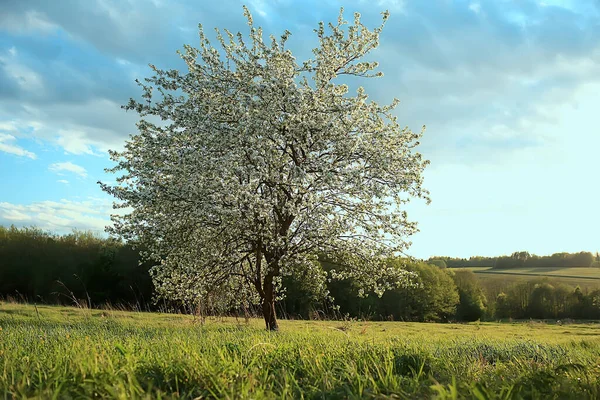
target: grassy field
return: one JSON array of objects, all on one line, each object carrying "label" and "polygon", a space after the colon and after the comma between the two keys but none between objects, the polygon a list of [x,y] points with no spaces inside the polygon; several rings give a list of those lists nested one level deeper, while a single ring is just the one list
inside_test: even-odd
[{"label": "grassy field", "polygon": [[467,269],[472,270],[478,277],[481,281],[483,286],[487,288],[489,293],[494,296],[503,291],[511,284],[520,281],[533,280],[539,278],[548,278],[550,283],[563,283],[573,287],[580,286],[583,291],[591,291],[600,288],[600,269],[596,268],[528,268],[494,269],[490,267],[468,267]]},{"label": "grassy field", "polygon": [[94,310],[1,303],[0,310],[0,396],[4,398],[214,398],[381,398],[541,398],[600,398],[600,325],[554,325],[531,322],[518,324],[475,323],[471,324],[431,324],[384,322],[282,321],[280,333],[265,332],[261,320],[210,319],[202,326],[190,316]]},{"label": "grassy field", "polygon": [[566,277],[568,278],[600,280],[600,268],[586,268],[582,267],[566,268],[556,268],[552,267],[536,268],[521,268],[499,269],[493,269],[489,267],[470,267],[469,269],[475,273],[496,274],[494,275],[507,274],[530,276]]}]

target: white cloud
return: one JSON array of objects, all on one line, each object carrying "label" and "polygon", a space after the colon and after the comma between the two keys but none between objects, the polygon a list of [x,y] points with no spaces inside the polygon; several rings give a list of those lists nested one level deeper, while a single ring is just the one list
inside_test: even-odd
[{"label": "white cloud", "polygon": [[[127,113],[115,102],[101,98],[97,98],[86,102],[73,104],[57,103],[40,104],[23,102],[13,109],[9,108],[9,103],[0,101],[0,132],[3,127],[10,128],[11,132],[29,131],[31,136],[59,146],[67,153],[76,155],[85,154],[97,155],[110,149],[118,150],[122,149],[128,134],[136,131],[135,122],[139,119],[138,115],[132,112]],[[157,117],[147,117],[148,121],[162,125],[166,124]]]},{"label": "white cloud", "polygon": [[64,199],[57,201],[45,201],[28,204],[16,204],[5,202],[0,202],[0,224],[14,224],[18,226],[28,226],[33,225],[45,230],[61,233],[67,233],[73,229],[86,230],[97,232],[103,232],[105,227],[110,224],[109,215],[112,210],[111,201],[103,199],[90,199],[78,202]]},{"label": "white cloud", "polygon": [[64,171],[70,172],[78,175],[84,178],[87,177],[87,172],[85,168],[71,162],[61,162],[59,163],[55,163],[50,165],[48,169],[59,174]]},{"label": "white cloud", "polygon": [[4,72],[15,81],[16,81],[20,88],[33,94],[38,95],[44,90],[44,85],[41,76],[30,68],[22,64],[13,61],[14,55],[13,53],[9,51],[12,56],[10,59],[5,57],[0,57],[0,63],[4,65]]},{"label": "white cloud", "polygon": [[5,203],[0,203],[0,217],[6,220],[13,222],[20,222],[31,221],[31,217],[27,214],[20,211],[20,210],[13,207],[4,207]]},{"label": "white cloud", "polygon": [[62,180],[57,180],[58,183],[69,184],[69,181],[68,180],[60,179]]},{"label": "white cloud", "polygon": [[0,124],[0,131],[4,131],[17,132],[18,130],[17,126],[15,122],[16,121],[1,121]]},{"label": "white cloud", "polygon": [[83,131],[67,129],[68,130],[59,130],[58,132],[60,136],[56,139],[57,144],[61,146],[67,153],[76,154],[95,154],[92,149],[90,144],[86,137],[86,135]]},{"label": "white cloud", "polygon": [[474,2],[469,4],[469,9],[474,12],[474,13],[479,14],[481,10],[481,5],[478,3]]},{"label": "white cloud", "polygon": [[59,26],[49,20],[45,14],[34,10],[30,10],[25,13],[20,15],[17,13],[4,13],[0,14],[0,28],[13,33],[21,34],[33,31],[35,32],[48,33],[55,31]]},{"label": "white cloud", "polygon": [[266,18],[268,15],[267,6],[265,0],[250,0],[251,7],[251,11],[254,11],[258,13],[261,17]]},{"label": "white cloud", "polygon": [[24,156],[32,159],[36,159],[36,154],[32,152],[28,151],[17,145],[9,143],[7,142],[12,142],[16,140],[14,136],[7,134],[0,133],[0,151],[19,156]]}]

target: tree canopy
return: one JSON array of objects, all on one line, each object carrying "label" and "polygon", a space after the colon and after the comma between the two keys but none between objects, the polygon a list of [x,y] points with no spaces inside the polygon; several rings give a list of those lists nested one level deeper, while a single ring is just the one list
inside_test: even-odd
[{"label": "tree canopy", "polygon": [[[156,262],[152,274],[159,296],[195,303],[210,291],[219,291],[231,302],[260,301],[268,330],[277,328],[274,306],[282,276],[301,273],[323,283],[323,271],[316,257],[322,255],[344,267],[330,271],[331,278],[351,278],[379,294],[391,286],[410,284],[412,273],[385,265],[388,258],[403,252],[410,246],[407,238],[417,230],[416,223],[409,220],[401,206],[414,197],[429,200],[427,191],[422,188],[422,172],[428,163],[415,149],[424,130],[417,133],[400,126],[393,112],[399,100],[385,106],[369,100],[362,86],[351,96],[348,85],[338,81],[344,76],[364,78],[381,76],[377,62],[364,61],[364,57],[378,46],[380,34],[389,14],[384,12],[382,25],[371,30],[362,24],[357,12],[352,25],[343,19],[343,9],[335,25],[320,23],[315,31],[318,41],[313,58],[299,63],[286,46],[290,32],[264,42],[261,28],[255,28],[250,12],[244,8],[249,27],[249,41],[242,34],[216,30],[219,48],[213,47],[199,25],[200,49],[185,45],[185,52],[178,52],[189,68],[185,75],[176,70],[164,71],[150,64],[155,75],[141,83],[144,101],[131,100],[124,108],[139,113],[138,133],[130,137],[123,151],[110,151],[116,166],[108,171],[122,174],[115,185],[101,184],[103,190],[115,196],[128,213],[113,216],[112,233],[133,243],[144,243],[144,258]],[[144,116],[160,117],[164,124],[151,123]]]}]

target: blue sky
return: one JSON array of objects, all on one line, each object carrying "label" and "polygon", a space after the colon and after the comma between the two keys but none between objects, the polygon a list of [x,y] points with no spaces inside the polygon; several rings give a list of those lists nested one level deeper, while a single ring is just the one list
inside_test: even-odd
[{"label": "blue sky", "polygon": [[[324,0],[246,0],[257,24],[278,36],[285,28],[291,31],[290,47],[299,59],[309,54],[316,41],[312,31],[320,20],[334,21],[343,5],[348,19],[357,10],[369,26],[379,23],[381,11],[388,9],[392,13],[373,58],[379,61],[385,77],[363,83],[372,98],[387,103],[395,96],[402,101],[397,111],[401,123],[415,130],[427,125],[420,150],[431,163],[425,175],[425,186],[431,191],[432,203],[414,202],[408,206],[409,216],[418,222],[421,232],[412,237],[411,255],[424,258],[434,255],[462,256],[507,254],[520,249],[543,255],[561,251],[600,251],[600,3],[596,0],[495,1]],[[0,225],[37,226],[56,232],[68,232],[74,228],[102,232],[111,211],[112,200],[99,189],[96,181],[113,181],[115,177],[102,171],[111,165],[106,150],[119,149],[130,134],[135,133],[136,115],[119,107],[141,93],[133,80],[151,75],[148,62],[160,68],[185,68],[175,52],[185,44],[198,45],[197,24],[247,32],[240,0],[214,2],[163,0],[5,0],[0,3]]]}]

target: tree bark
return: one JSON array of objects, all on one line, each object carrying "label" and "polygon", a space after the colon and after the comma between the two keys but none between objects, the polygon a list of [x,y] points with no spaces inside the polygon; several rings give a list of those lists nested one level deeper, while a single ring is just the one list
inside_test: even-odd
[{"label": "tree bark", "polygon": [[275,306],[275,297],[273,281],[273,276],[268,274],[265,278],[264,285],[263,284],[264,297],[262,300],[262,307],[263,315],[265,322],[267,330],[272,331],[276,331],[279,329],[278,324],[276,317]]}]

